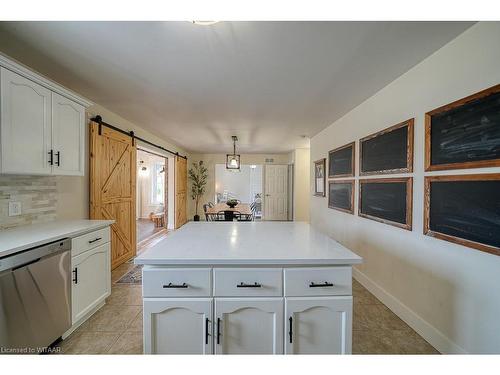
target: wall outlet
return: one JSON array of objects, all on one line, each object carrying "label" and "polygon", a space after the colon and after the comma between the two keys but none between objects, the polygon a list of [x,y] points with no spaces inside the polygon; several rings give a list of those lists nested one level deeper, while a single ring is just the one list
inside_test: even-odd
[{"label": "wall outlet", "polygon": [[10,216],[16,216],[21,215],[22,209],[21,202],[17,201],[11,201],[10,203],[9,201],[8,214]]}]

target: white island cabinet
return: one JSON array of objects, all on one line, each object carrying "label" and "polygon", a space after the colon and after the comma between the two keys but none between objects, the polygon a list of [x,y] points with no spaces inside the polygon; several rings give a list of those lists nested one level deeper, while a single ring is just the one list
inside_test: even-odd
[{"label": "white island cabinet", "polygon": [[148,354],[350,354],[352,345],[352,265],[361,263],[361,258],[330,238],[320,233],[304,222],[280,222],[218,223],[194,222],[186,225],[137,257],[134,263],[143,265],[144,339],[144,352]]}]

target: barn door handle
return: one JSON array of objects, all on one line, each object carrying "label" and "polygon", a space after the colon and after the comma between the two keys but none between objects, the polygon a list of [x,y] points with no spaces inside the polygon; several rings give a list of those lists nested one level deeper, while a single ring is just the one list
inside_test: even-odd
[{"label": "barn door handle", "polygon": [[331,283],[324,281],[326,282],[315,284],[317,283],[311,282],[309,286],[310,287],[312,288],[317,287],[333,287],[334,285],[335,284]]},{"label": "barn door handle", "polygon": [[221,335],[220,331],[221,319],[219,318],[217,318],[217,335],[216,339],[218,346],[220,343],[220,337]]},{"label": "barn door handle", "polygon": [[291,317],[289,317],[289,342],[292,343],[293,343],[293,318]]}]

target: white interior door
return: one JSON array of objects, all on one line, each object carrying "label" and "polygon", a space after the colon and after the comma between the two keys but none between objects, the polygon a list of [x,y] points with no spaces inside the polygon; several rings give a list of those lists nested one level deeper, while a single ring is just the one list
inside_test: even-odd
[{"label": "white interior door", "polygon": [[285,336],[285,354],[350,354],[352,346],[352,297],[345,297],[312,297],[286,298],[285,305],[286,332]]},{"label": "white interior door", "polygon": [[283,354],[283,298],[216,298],[215,303],[215,310],[216,324],[214,334],[216,354]]},{"label": "white interior door", "polygon": [[288,165],[265,165],[265,181],[264,204],[264,220],[288,220]]},{"label": "white interior door", "polygon": [[144,354],[212,354],[212,299],[208,298],[155,298],[153,299],[144,299]]}]

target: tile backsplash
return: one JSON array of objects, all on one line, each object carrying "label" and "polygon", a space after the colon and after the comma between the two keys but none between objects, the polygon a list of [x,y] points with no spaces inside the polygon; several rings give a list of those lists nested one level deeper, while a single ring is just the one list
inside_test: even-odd
[{"label": "tile backsplash", "polygon": [[[57,188],[56,176],[29,176],[7,175],[0,175],[0,229],[4,229],[21,225],[50,221],[56,219]],[[21,202],[21,215],[9,217],[8,212],[9,201],[16,201]]]}]

